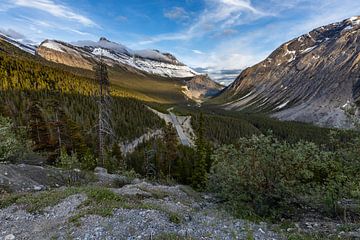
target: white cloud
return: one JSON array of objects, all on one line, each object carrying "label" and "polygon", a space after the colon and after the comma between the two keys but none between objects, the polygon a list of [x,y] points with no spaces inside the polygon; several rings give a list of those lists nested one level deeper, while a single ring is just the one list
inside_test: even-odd
[{"label": "white cloud", "polygon": [[176,20],[181,21],[188,20],[190,18],[189,14],[184,8],[180,7],[174,7],[170,9],[165,11],[164,14],[165,17],[170,19],[172,20]]},{"label": "white cloud", "polygon": [[0,28],[0,32],[1,32],[6,35],[14,39],[25,39],[25,36],[22,34],[13,29],[9,28],[10,29],[6,29]]},{"label": "white cloud", "polygon": [[[263,26],[252,31],[242,32],[240,27],[239,32],[230,38],[224,38],[218,42],[216,46],[202,55],[195,54],[191,55],[180,55],[182,61],[194,67],[200,67],[218,69],[243,69],[259,62],[268,56],[269,54],[283,43],[308,32],[315,28],[348,18],[352,16],[359,15],[360,1],[346,0],[327,0],[314,2],[307,0],[289,0],[286,2],[279,0],[270,0],[272,5],[268,10],[276,20],[262,25]],[[285,12],[294,9],[303,12],[297,17],[292,15],[290,19],[285,17]]]},{"label": "white cloud", "polygon": [[56,17],[59,17],[78,22],[85,26],[98,26],[93,21],[85,16],[82,15],[75,12],[70,8],[64,5],[58,4],[51,0],[13,0],[11,3],[19,7],[24,7],[31,8],[46,12]]},{"label": "white cloud", "polygon": [[199,50],[193,49],[192,52],[198,54],[205,54],[203,52]]},{"label": "white cloud", "polygon": [[[206,0],[206,8],[200,15],[188,28],[181,32],[157,35],[140,42],[140,44],[149,44],[164,41],[185,40],[189,40],[194,38],[203,36],[209,33],[220,32],[224,32],[232,27],[241,25],[268,15],[268,14],[253,6],[250,0]],[[177,11],[173,12],[172,17],[175,17],[179,11],[179,8]]]}]

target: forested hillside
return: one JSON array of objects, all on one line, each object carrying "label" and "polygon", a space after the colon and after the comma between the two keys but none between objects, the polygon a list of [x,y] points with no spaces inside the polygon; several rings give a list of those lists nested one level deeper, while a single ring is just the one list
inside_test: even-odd
[{"label": "forested hillside", "polygon": [[[27,127],[34,145],[35,150],[48,152],[52,155],[58,155],[60,147],[64,147],[70,152],[75,151],[79,154],[85,153],[89,149],[96,151],[97,128],[96,124],[97,118],[97,101],[96,97],[98,88],[96,81],[52,66],[47,66],[25,54],[19,57],[17,53],[11,54],[1,50],[0,55],[0,99],[2,103],[0,107],[0,113],[13,119],[16,125]],[[116,86],[112,86],[113,102],[112,106],[113,124],[116,134],[116,138],[113,142],[134,138],[141,135],[151,129],[157,129],[163,127],[163,122],[140,102],[130,98],[134,96]]]}]

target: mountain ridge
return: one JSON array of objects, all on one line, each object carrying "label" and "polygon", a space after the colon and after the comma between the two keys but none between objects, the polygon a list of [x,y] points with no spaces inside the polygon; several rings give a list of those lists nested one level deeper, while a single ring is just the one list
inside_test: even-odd
[{"label": "mountain ridge", "polygon": [[353,17],[340,22],[331,24],[314,29],[308,33],[284,43],[261,62],[244,70],[231,85],[226,88],[218,98],[223,103],[221,107],[230,110],[267,113],[281,120],[290,120],[314,123],[323,126],[347,128],[354,127],[354,121],[359,115],[360,78],[358,73],[360,69],[360,17]]},{"label": "mountain ridge", "polygon": [[[162,53],[157,50],[139,50],[135,51],[128,48],[123,45],[110,41],[103,37],[102,36],[98,42],[90,41],[82,41],[72,44],[54,40],[46,40],[41,43],[36,52],[43,57],[54,61],[50,54],[56,55],[62,52],[66,52],[70,57],[87,59],[87,63],[83,67],[89,68],[90,63],[97,60],[99,56],[103,57],[105,62],[109,65],[121,65],[139,71],[150,74],[162,76],[162,77],[177,78],[193,77],[200,74],[180,62],[172,55],[168,53]],[[61,59],[54,59],[66,65],[72,65],[65,60],[61,62]],[[47,55],[43,53],[47,51]]]},{"label": "mountain ridge", "polygon": [[[205,78],[202,82],[202,86],[201,94],[194,98],[192,92],[198,93],[198,85],[189,83],[196,82],[196,78],[203,75],[193,70],[176,59],[176,57],[169,53],[162,53],[157,50],[148,50],[134,51],[120,44],[111,42],[102,36],[98,42],[86,41],[78,42],[76,45],[57,40],[45,40],[38,46],[32,46],[28,50],[28,46],[8,37],[0,34],[0,38],[19,49],[52,63],[77,69],[82,69],[87,72],[87,77],[102,56],[103,61],[110,67],[110,77],[115,84],[132,93],[136,92],[142,96],[148,96],[158,102],[190,103],[194,101],[202,100],[217,92],[223,88],[223,86],[216,84],[209,78]],[[182,91],[183,86],[190,85],[190,95]]]}]

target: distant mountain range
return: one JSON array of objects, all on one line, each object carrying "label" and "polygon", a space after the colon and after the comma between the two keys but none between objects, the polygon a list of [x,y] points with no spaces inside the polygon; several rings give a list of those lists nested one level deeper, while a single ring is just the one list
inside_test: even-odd
[{"label": "distant mountain range", "polygon": [[[218,93],[224,87],[214,82],[203,74],[197,72],[179,61],[176,57],[169,53],[163,53],[157,50],[132,50],[123,45],[110,41],[103,37],[96,42],[92,41],[80,41],[72,43],[68,43],[56,40],[45,40],[38,46],[18,40],[1,33],[0,38],[28,53],[40,56],[49,61],[69,66],[88,70],[92,70],[94,66],[101,58],[108,65],[115,69],[121,69],[121,71],[129,72],[134,76],[138,75],[145,80],[147,75],[156,80],[157,77],[175,80],[177,84],[182,82],[182,86],[178,91],[183,94],[185,98],[188,98],[197,102],[201,102],[206,98]],[[161,85],[161,78],[159,80]]]},{"label": "distant mountain range", "polygon": [[210,68],[194,68],[194,70],[198,72],[203,74],[207,74],[215,81],[225,86],[227,86],[231,84],[236,78],[242,70],[240,69],[219,69],[208,67]]},{"label": "distant mountain range", "polygon": [[[38,47],[31,43],[13,38],[5,34],[0,34],[0,38],[22,50],[41,57],[49,61],[77,68],[91,70],[101,56],[105,63],[109,65],[112,70],[111,74],[118,86],[125,90],[139,93],[144,98],[157,99],[161,95],[161,102],[183,102],[189,100],[199,103],[214,96],[208,103],[229,110],[267,114],[282,120],[289,120],[313,123],[323,126],[346,128],[352,128],[359,122],[360,90],[360,17],[356,16],[343,21],[317,28],[282,45],[261,62],[244,70],[217,70],[209,68],[198,68],[194,70],[182,63],[174,56],[169,53],[163,53],[157,50],[132,50],[120,44],[112,42],[103,37],[98,41],[83,41],[68,43],[56,40],[45,40]],[[237,75],[236,80],[226,88],[210,79],[209,75],[226,85]]]},{"label": "distant mountain range", "polygon": [[32,42],[21,39],[14,39],[14,38],[10,36],[5,34],[5,33],[0,32],[0,38],[19,48],[24,51],[29,53],[35,55],[36,49],[37,46],[33,43]]},{"label": "distant mountain range", "polygon": [[322,126],[341,127],[348,128],[353,127],[359,116],[360,92],[360,17],[353,17],[340,22],[317,28],[310,32],[283,44],[273,52],[263,61],[241,72],[234,82],[225,89],[214,101],[222,104],[221,107],[230,110],[242,111],[256,113],[267,113],[281,120],[291,120],[315,123]]},{"label": "distant mountain range", "polygon": [[109,65],[121,65],[136,70],[147,73],[165,77],[178,78],[194,77],[199,74],[187,66],[177,60],[174,56],[169,53],[162,53],[157,50],[146,50],[134,51],[120,44],[112,42],[103,37],[98,42],[88,41],[81,41],[71,44],[54,40],[46,40],[40,44],[37,50],[37,53],[46,59],[67,65],[72,65],[76,64],[80,67],[90,69],[99,56],[102,56]]}]

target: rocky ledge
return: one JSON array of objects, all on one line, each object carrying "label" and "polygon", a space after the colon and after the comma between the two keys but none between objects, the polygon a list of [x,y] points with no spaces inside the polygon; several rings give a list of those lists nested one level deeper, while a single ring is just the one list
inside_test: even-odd
[{"label": "rocky ledge", "polygon": [[[151,183],[136,179],[129,184],[119,188],[99,186],[61,187],[56,189],[36,192],[3,194],[0,198],[0,239],[149,239],[249,239],[250,235],[254,239],[281,239],[277,234],[270,230],[265,223],[254,224],[248,221],[233,218],[219,207],[212,197],[195,192],[189,187],[180,185],[168,186]],[[113,178],[109,173],[98,171],[97,175],[104,180]]]}]

